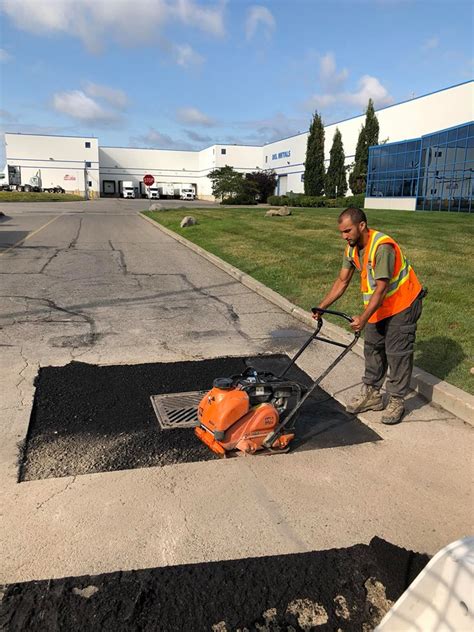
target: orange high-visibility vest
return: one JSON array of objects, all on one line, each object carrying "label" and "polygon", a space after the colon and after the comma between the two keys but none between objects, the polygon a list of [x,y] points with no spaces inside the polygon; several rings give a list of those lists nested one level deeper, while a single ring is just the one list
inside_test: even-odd
[{"label": "orange high-visibility vest", "polygon": [[359,258],[358,247],[347,245],[345,254],[361,273],[361,289],[363,296],[364,305],[367,306],[376,288],[375,273],[374,274],[376,249],[382,244],[390,244],[395,250],[395,261],[393,275],[389,282],[387,293],[382,304],[369,319],[370,324],[399,313],[410,306],[421,291],[422,287],[413,269],[403,254],[398,244],[389,236],[369,228],[369,239],[364,252],[364,258],[362,266]]}]

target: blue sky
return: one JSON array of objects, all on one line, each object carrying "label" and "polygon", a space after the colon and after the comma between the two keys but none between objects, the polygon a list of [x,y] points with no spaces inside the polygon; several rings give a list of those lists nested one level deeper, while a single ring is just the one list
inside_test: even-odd
[{"label": "blue sky", "polygon": [[101,145],[199,149],[215,142],[260,144],[306,130],[313,110],[321,111],[326,124],[362,113],[370,96],[380,107],[472,79],[472,4],[455,0],[331,0],[280,0],[258,4],[244,0],[174,0],[0,0],[1,21],[0,62],[1,84],[0,121],[2,131],[99,136]]}]

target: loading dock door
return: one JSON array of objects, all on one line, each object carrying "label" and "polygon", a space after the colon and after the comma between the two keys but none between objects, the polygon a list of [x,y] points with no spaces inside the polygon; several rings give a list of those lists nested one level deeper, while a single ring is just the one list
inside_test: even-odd
[{"label": "loading dock door", "polygon": [[287,175],[280,175],[278,179],[278,195],[285,195],[287,192],[288,183],[288,179]]},{"label": "loading dock door", "polygon": [[116,181],[104,180],[103,183],[103,194],[106,195],[114,195],[116,192]]}]

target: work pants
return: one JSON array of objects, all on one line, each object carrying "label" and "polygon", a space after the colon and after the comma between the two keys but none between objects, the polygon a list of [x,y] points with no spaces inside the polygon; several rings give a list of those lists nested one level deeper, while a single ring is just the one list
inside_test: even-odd
[{"label": "work pants", "polygon": [[375,323],[368,323],[365,328],[364,354],[365,358],[365,373],[363,379],[364,384],[380,389],[383,384],[388,370],[386,389],[390,395],[401,398],[405,397],[409,389],[413,366],[413,356],[417,322],[422,312],[422,292],[408,308],[397,314]]}]

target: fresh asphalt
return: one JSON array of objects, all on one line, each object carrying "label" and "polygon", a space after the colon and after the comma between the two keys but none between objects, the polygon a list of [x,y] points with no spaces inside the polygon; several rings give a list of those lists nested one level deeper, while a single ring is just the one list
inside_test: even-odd
[{"label": "fresh asphalt", "polygon": [[[295,351],[309,332],[288,315],[138,217],[137,212],[148,206],[141,201],[102,200],[90,203],[0,204],[6,216],[0,223],[0,377],[2,388],[0,439],[0,491],[4,505],[0,521],[1,583],[72,576],[259,556],[314,551],[369,542],[375,536],[416,551],[432,554],[444,545],[472,531],[470,464],[472,452],[472,428],[444,411],[433,408],[413,395],[408,402],[410,413],[402,425],[387,428],[379,425],[377,413],[363,418],[382,440],[295,452],[279,456],[188,463],[46,479],[18,483],[18,447],[27,435],[34,393],[34,381],[40,367],[62,367],[73,361],[104,365],[168,362]],[[322,385],[346,399],[359,387],[363,361],[352,353]],[[315,344],[298,363],[309,375],[316,376],[334,356],[335,350]]]}]

